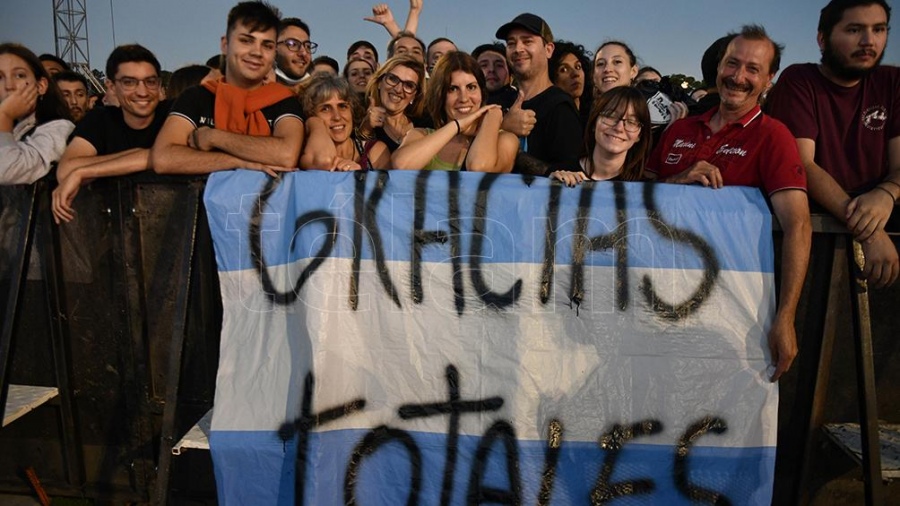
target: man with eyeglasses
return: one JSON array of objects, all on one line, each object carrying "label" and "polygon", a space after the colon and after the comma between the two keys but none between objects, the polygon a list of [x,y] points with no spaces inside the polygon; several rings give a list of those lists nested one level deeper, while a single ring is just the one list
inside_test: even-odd
[{"label": "man with eyeglasses", "polygon": [[773,210],[783,230],[783,240],[779,305],[773,324],[768,333],[768,344],[771,355],[772,381],[777,381],[789,368],[798,351],[794,323],[797,306],[807,269],[811,239],[810,216],[806,193],[806,173],[792,135],[785,125],[761,112],[758,98],[770,85],[779,67],[782,47],[770,39],[761,26],[745,26],[729,43],[718,65],[716,82],[720,97],[720,104],[702,115],[681,119],[672,124],[663,134],[647,165],[647,171],[663,182],[682,184],[698,184],[715,189],[728,185],[752,186],[762,189],[769,198]]},{"label": "man with eyeglasses", "polygon": [[276,75],[279,82],[292,89],[296,94],[299,90],[301,82],[309,76],[309,68],[313,57],[319,44],[310,41],[310,30],[307,23],[298,18],[286,18],[281,21],[281,29],[279,33],[276,50]]},{"label": "man with eyeglasses", "polygon": [[111,53],[106,63],[107,93],[115,96],[120,107],[99,106],[90,110],[78,124],[58,166],[57,177],[60,185],[54,190],[52,208],[57,223],[74,219],[72,203],[81,185],[99,177],[117,176],[147,170],[149,166],[149,152],[164,122],[170,105],[169,101],[160,101],[160,63],[152,52],[140,45],[132,44],[117,47]]},{"label": "man with eyeglasses", "polygon": [[226,33],[221,40],[221,50],[225,57],[225,77],[215,81],[207,81],[182,93],[176,101],[151,151],[151,162],[155,172],[166,174],[205,174],[216,171],[239,168],[263,171],[274,177],[279,172],[296,169],[305,133],[299,101],[290,89],[278,83],[265,81],[274,63],[280,23],[280,12],[265,1],[244,1],[229,10]]}]

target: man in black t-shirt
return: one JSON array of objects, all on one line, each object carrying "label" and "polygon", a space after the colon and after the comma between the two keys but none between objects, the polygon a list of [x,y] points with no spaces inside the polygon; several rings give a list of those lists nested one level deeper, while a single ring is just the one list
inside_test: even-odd
[{"label": "man in black t-shirt", "polygon": [[506,55],[516,77],[520,92],[519,97],[504,117],[503,129],[518,134],[522,140],[522,151],[516,161],[515,172],[542,175],[546,175],[555,170],[580,171],[579,158],[582,142],[582,130],[578,112],[571,97],[565,92],[552,84],[549,75],[549,61],[554,49],[553,36],[549,27],[543,19],[533,14],[525,13],[497,29],[496,38],[506,41]]},{"label": "man in black t-shirt", "polygon": [[71,205],[81,186],[96,178],[128,174],[149,169],[149,152],[165,118],[169,103],[160,101],[160,63],[151,51],[137,44],[118,46],[110,55],[106,63],[107,93],[114,95],[121,107],[105,106],[95,107],[78,123],[71,140],[59,163],[57,174],[59,185],[53,192],[52,209],[56,222],[73,220],[74,214]]},{"label": "man in black t-shirt", "polygon": [[264,79],[273,67],[280,19],[277,11],[265,2],[247,1],[238,4],[229,11],[226,35],[222,38],[221,49],[225,56],[225,78],[186,91],[176,101],[152,149],[151,156],[154,170],[159,173],[178,174],[204,174],[216,171],[241,168],[263,171],[271,175],[296,168],[303,142],[304,130],[299,102],[289,88],[277,83],[265,83]]}]

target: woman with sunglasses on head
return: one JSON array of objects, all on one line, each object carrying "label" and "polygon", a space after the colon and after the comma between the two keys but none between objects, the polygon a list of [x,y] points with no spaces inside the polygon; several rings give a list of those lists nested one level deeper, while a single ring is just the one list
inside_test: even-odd
[{"label": "woman with sunglasses on head", "polygon": [[368,110],[360,126],[360,136],[381,140],[391,152],[397,149],[405,136],[413,127],[412,118],[418,118],[421,114],[423,101],[421,97],[425,86],[425,71],[423,63],[410,56],[401,55],[388,59],[372,77],[367,87]]},{"label": "woman with sunglasses on head", "polygon": [[300,158],[300,168],[339,171],[382,169],[390,168],[390,154],[384,143],[374,139],[366,140],[357,136],[355,128],[354,115],[356,96],[347,80],[342,77],[325,74],[314,74],[306,85],[302,100],[304,111],[307,116],[306,126],[308,135],[306,144]]},{"label": "woman with sunglasses on head", "polygon": [[392,156],[394,166],[401,169],[464,170],[487,172],[511,172],[519,145],[518,139],[513,133],[501,131],[502,111],[499,105],[485,105],[486,91],[483,74],[476,60],[465,52],[451,52],[442,56],[434,67],[425,100],[425,106],[435,128],[412,130]]},{"label": "woman with sunglasses on head", "polygon": [[631,87],[617,87],[603,93],[594,103],[585,135],[585,157],[580,160],[581,171],[556,171],[550,174],[550,178],[559,180],[570,187],[587,180],[600,181],[608,180],[637,181],[642,179],[643,169],[650,149],[650,117],[645,98],[641,92]]},{"label": "woman with sunglasses on head", "polygon": [[58,161],[66,147],[67,138],[74,129],[68,109],[56,85],[50,78],[37,56],[24,46],[12,43],[0,44],[0,184],[31,184],[48,173],[52,163]]}]

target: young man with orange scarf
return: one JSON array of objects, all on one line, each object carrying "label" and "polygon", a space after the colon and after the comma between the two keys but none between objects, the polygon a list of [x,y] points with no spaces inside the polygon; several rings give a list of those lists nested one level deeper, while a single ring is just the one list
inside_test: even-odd
[{"label": "young man with orange scarf", "polygon": [[277,36],[280,25],[280,12],[265,2],[248,1],[237,4],[229,13],[227,31],[220,44],[226,60],[224,77],[185,91],[175,103],[152,149],[151,160],[155,172],[173,174],[202,174],[220,170],[239,168],[260,170],[274,176],[279,172],[296,169],[304,137],[304,129],[300,104],[289,89],[278,83],[264,84],[264,79],[271,69],[275,58]]}]

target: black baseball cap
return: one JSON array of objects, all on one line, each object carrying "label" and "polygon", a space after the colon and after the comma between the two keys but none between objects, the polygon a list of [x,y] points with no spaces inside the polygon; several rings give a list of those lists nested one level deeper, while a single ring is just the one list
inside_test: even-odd
[{"label": "black baseball cap", "polygon": [[524,13],[519,15],[510,22],[505,24],[498,29],[495,35],[497,39],[506,40],[509,32],[515,28],[520,28],[539,36],[546,42],[550,42],[554,41],[552,32],[549,26],[542,18],[534,14],[528,13]]}]

